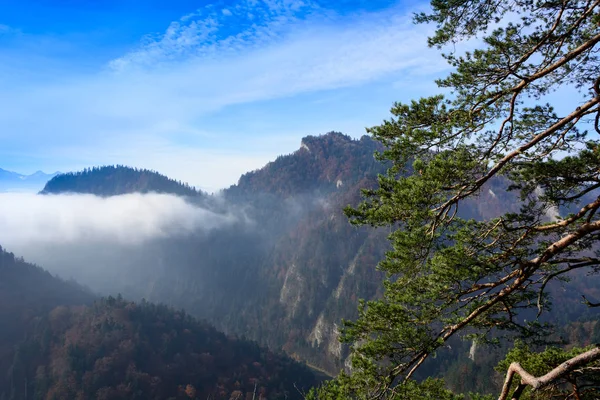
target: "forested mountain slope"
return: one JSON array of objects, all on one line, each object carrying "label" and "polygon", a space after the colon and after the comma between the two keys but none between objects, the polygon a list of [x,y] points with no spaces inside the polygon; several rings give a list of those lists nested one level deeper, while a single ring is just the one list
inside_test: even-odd
[{"label": "forested mountain slope", "polygon": [[[228,333],[243,334],[275,349],[283,349],[294,356],[335,373],[343,366],[345,350],[338,340],[341,319],[355,318],[359,299],[378,297],[382,275],[375,268],[388,249],[387,230],[352,227],[342,210],[345,206],[359,204],[361,188],[374,187],[378,173],[385,173],[386,167],[374,159],[374,152],[382,150],[381,146],[367,136],[354,140],[343,134],[333,132],[325,135],[305,137],[296,152],[280,157],[263,168],[243,175],[238,183],[215,197],[210,197],[203,204],[216,212],[244,214],[233,225],[208,232],[157,240],[141,248],[118,249],[113,246],[110,253],[97,248],[93,256],[88,256],[90,265],[117,265],[117,275],[109,277],[110,286],[102,286],[73,269],[67,274],[106,293],[122,293],[133,298],[162,302],[185,309],[192,314],[206,319]],[[114,174],[107,180],[101,168],[97,172],[64,175],[62,188],[102,188],[101,194],[138,192],[138,174]],[[482,192],[478,201],[470,203],[460,213],[477,218],[497,214],[515,204],[513,195],[505,192],[507,181],[493,180]]]},{"label": "forested mountain slope", "polygon": [[186,313],[143,301],[139,304],[128,302],[119,297],[98,300],[87,290],[72,282],[66,282],[0,248],[0,400],[54,399],[247,399],[300,399],[301,393],[318,383],[312,371],[282,354],[277,354],[260,347],[255,343],[226,336],[205,322],[199,322]]},{"label": "forested mountain slope", "polygon": [[207,324],[196,321],[186,313],[144,302],[138,305],[115,297],[95,302],[91,307],[59,307],[40,319],[32,332],[18,348],[9,374],[10,390],[3,394],[9,399],[145,399],[264,399],[300,399],[302,393],[317,383],[313,374],[308,369],[285,356],[266,351],[254,343],[227,337]]},{"label": "forested mountain slope", "polygon": [[36,323],[38,317],[47,313],[55,307],[60,306],[81,305],[91,303],[94,297],[90,292],[74,283],[61,280],[40,268],[25,261],[6,251],[0,247],[0,387],[6,383],[4,380],[7,374],[14,355],[14,349]]}]

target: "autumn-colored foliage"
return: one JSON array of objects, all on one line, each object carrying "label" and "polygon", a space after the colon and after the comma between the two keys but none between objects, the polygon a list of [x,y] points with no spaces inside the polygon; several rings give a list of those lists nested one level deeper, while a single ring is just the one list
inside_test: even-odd
[{"label": "autumn-colored foliage", "polygon": [[267,399],[298,398],[295,386],[307,389],[316,383],[313,374],[305,367],[282,355],[276,355],[250,342],[229,338],[208,325],[197,321],[184,312],[145,302],[137,304],[118,298],[109,298],[97,301],[90,307],[60,307],[41,320],[25,341],[19,346],[9,373],[9,383],[0,391],[17,399],[149,399],[217,399],[244,398],[245,394],[254,391],[256,384]]}]

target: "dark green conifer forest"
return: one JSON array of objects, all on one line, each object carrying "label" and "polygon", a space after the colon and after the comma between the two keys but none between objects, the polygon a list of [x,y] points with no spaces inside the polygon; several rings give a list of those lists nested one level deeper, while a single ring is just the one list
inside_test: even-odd
[{"label": "dark green conifer forest", "polygon": [[100,196],[113,196],[135,192],[140,193],[146,193],[150,192],[175,194],[181,196],[200,197],[204,194],[185,183],[176,181],[154,171],[117,165],[115,166],[108,166],[88,168],[80,172],[59,174],[48,181],[41,193],[46,194],[65,193],[69,192],[74,193],[94,194]]}]

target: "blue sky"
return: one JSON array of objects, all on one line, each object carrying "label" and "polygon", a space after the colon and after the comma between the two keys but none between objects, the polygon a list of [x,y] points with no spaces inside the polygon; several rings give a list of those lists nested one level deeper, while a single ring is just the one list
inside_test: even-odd
[{"label": "blue sky", "polygon": [[411,14],[427,6],[419,1],[366,0],[233,0],[214,2],[182,0],[161,1],[153,0],[3,0],[0,9],[0,168],[30,173],[40,169],[48,172],[77,170],[88,166],[117,163],[153,169],[211,191],[235,183],[241,173],[260,167],[277,156],[297,150],[301,137],[337,130],[359,138],[366,127],[381,123],[394,101],[403,101],[437,92],[433,80],[447,71],[447,66],[436,51],[426,48],[426,38],[432,27],[411,25]]}]

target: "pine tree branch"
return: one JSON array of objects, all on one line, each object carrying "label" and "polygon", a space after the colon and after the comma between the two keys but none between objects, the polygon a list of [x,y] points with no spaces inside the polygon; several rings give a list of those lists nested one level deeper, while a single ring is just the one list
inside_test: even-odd
[{"label": "pine tree branch", "polygon": [[[548,262],[551,258],[582,238],[592,233],[600,230],[600,220],[593,223],[587,223],[582,225],[575,231],[558,240],[546,248],[546,250],[539,256],[531,260],[522,262],[522,268],[518,270],[515,280],[507,287],[501,290],[483,304],[475,309],[461,321],[455,324],[442,329],[438,336],[444,343],[457,332],[464,328],[473,321],[512,293],[521,289],[526,282],[537,270],[541,264]],[[430,352],[424,351],[415,356],[408,365],[421,364],[428,356]],[[410,377],[416,370],[412,368]],[[391,371],[396,374],[402,371]]]},{"label": "pine tree branch", "polygon": [[571,196],[563,198],[559,197],[555,199],[559,201],[563,201],[567,202],[575,200],[596,189],[600,188],[600,183],[597,183],[593,185],[581,191],[581,192]]},{"label": "pine tree branch", "polygon": [[[445,213],[447,208],[461,200],[471,195],[481,188],[481,186],[498,173],[506,165],[515,158],[533,147],[559,130],[563,128],[574,120],[582,116],[590,109],[600,103],[600,97],[595,97],[586,103],[578,108],[570,114],[566,116],[544,131],[535,136],[532,140],[509,153],[499,161],[484,175],[475,181],[468,190],[462,190],[434,210],[438,212],[438,219]],[[600,33],[597,38],[600,42]]]},{"label": "pine tree branch", "polygon": [[560,270],[548,275],[544,280],[540,289],[538,293],[537,306],[538,310],[537,317],[539,317],[542,313],[543,308],[542,307],[542,299],[545,288],[549,281],[560,275],[576,269],[587,267],[600,264],[600,260],[589,260],[591,261],[584,262],[577,264],[570,264],[567,268]]},{"label": "pine tree branch", "polygon": [[587,306],[592,308],[599,307],[600,307],[600,303],[593,303],[588,300],[585,295],[582,295],[584,302]]},{"label": "pine tree branch", "polygon": [[535,377],[527,372],[519,363],[514,362],[510,365],[506,375],[505,382],[498,400],[507,400],[514,375],[517,374],[521,377],[521,383],[511,398],[513,400],[519,399],[525,387],[530,386],[534,391],[539,390],[555,382],[582,365],[586,365],[600,359],[600,348],[595,348],[570,359],[564,362],[546,374],[540,377]]},{"label": "pine tree branch", "polygon": [[585,206],[581,208],[579,212],[568,218],[562,220],[556,223],[539,226],[533,228],[534,230],[539,231],[546,231],[564,227],[575,222],[585,216],[586,213],[591,210],[593,211],[600,207],[600,195],[594,202],[590,203]]}]

